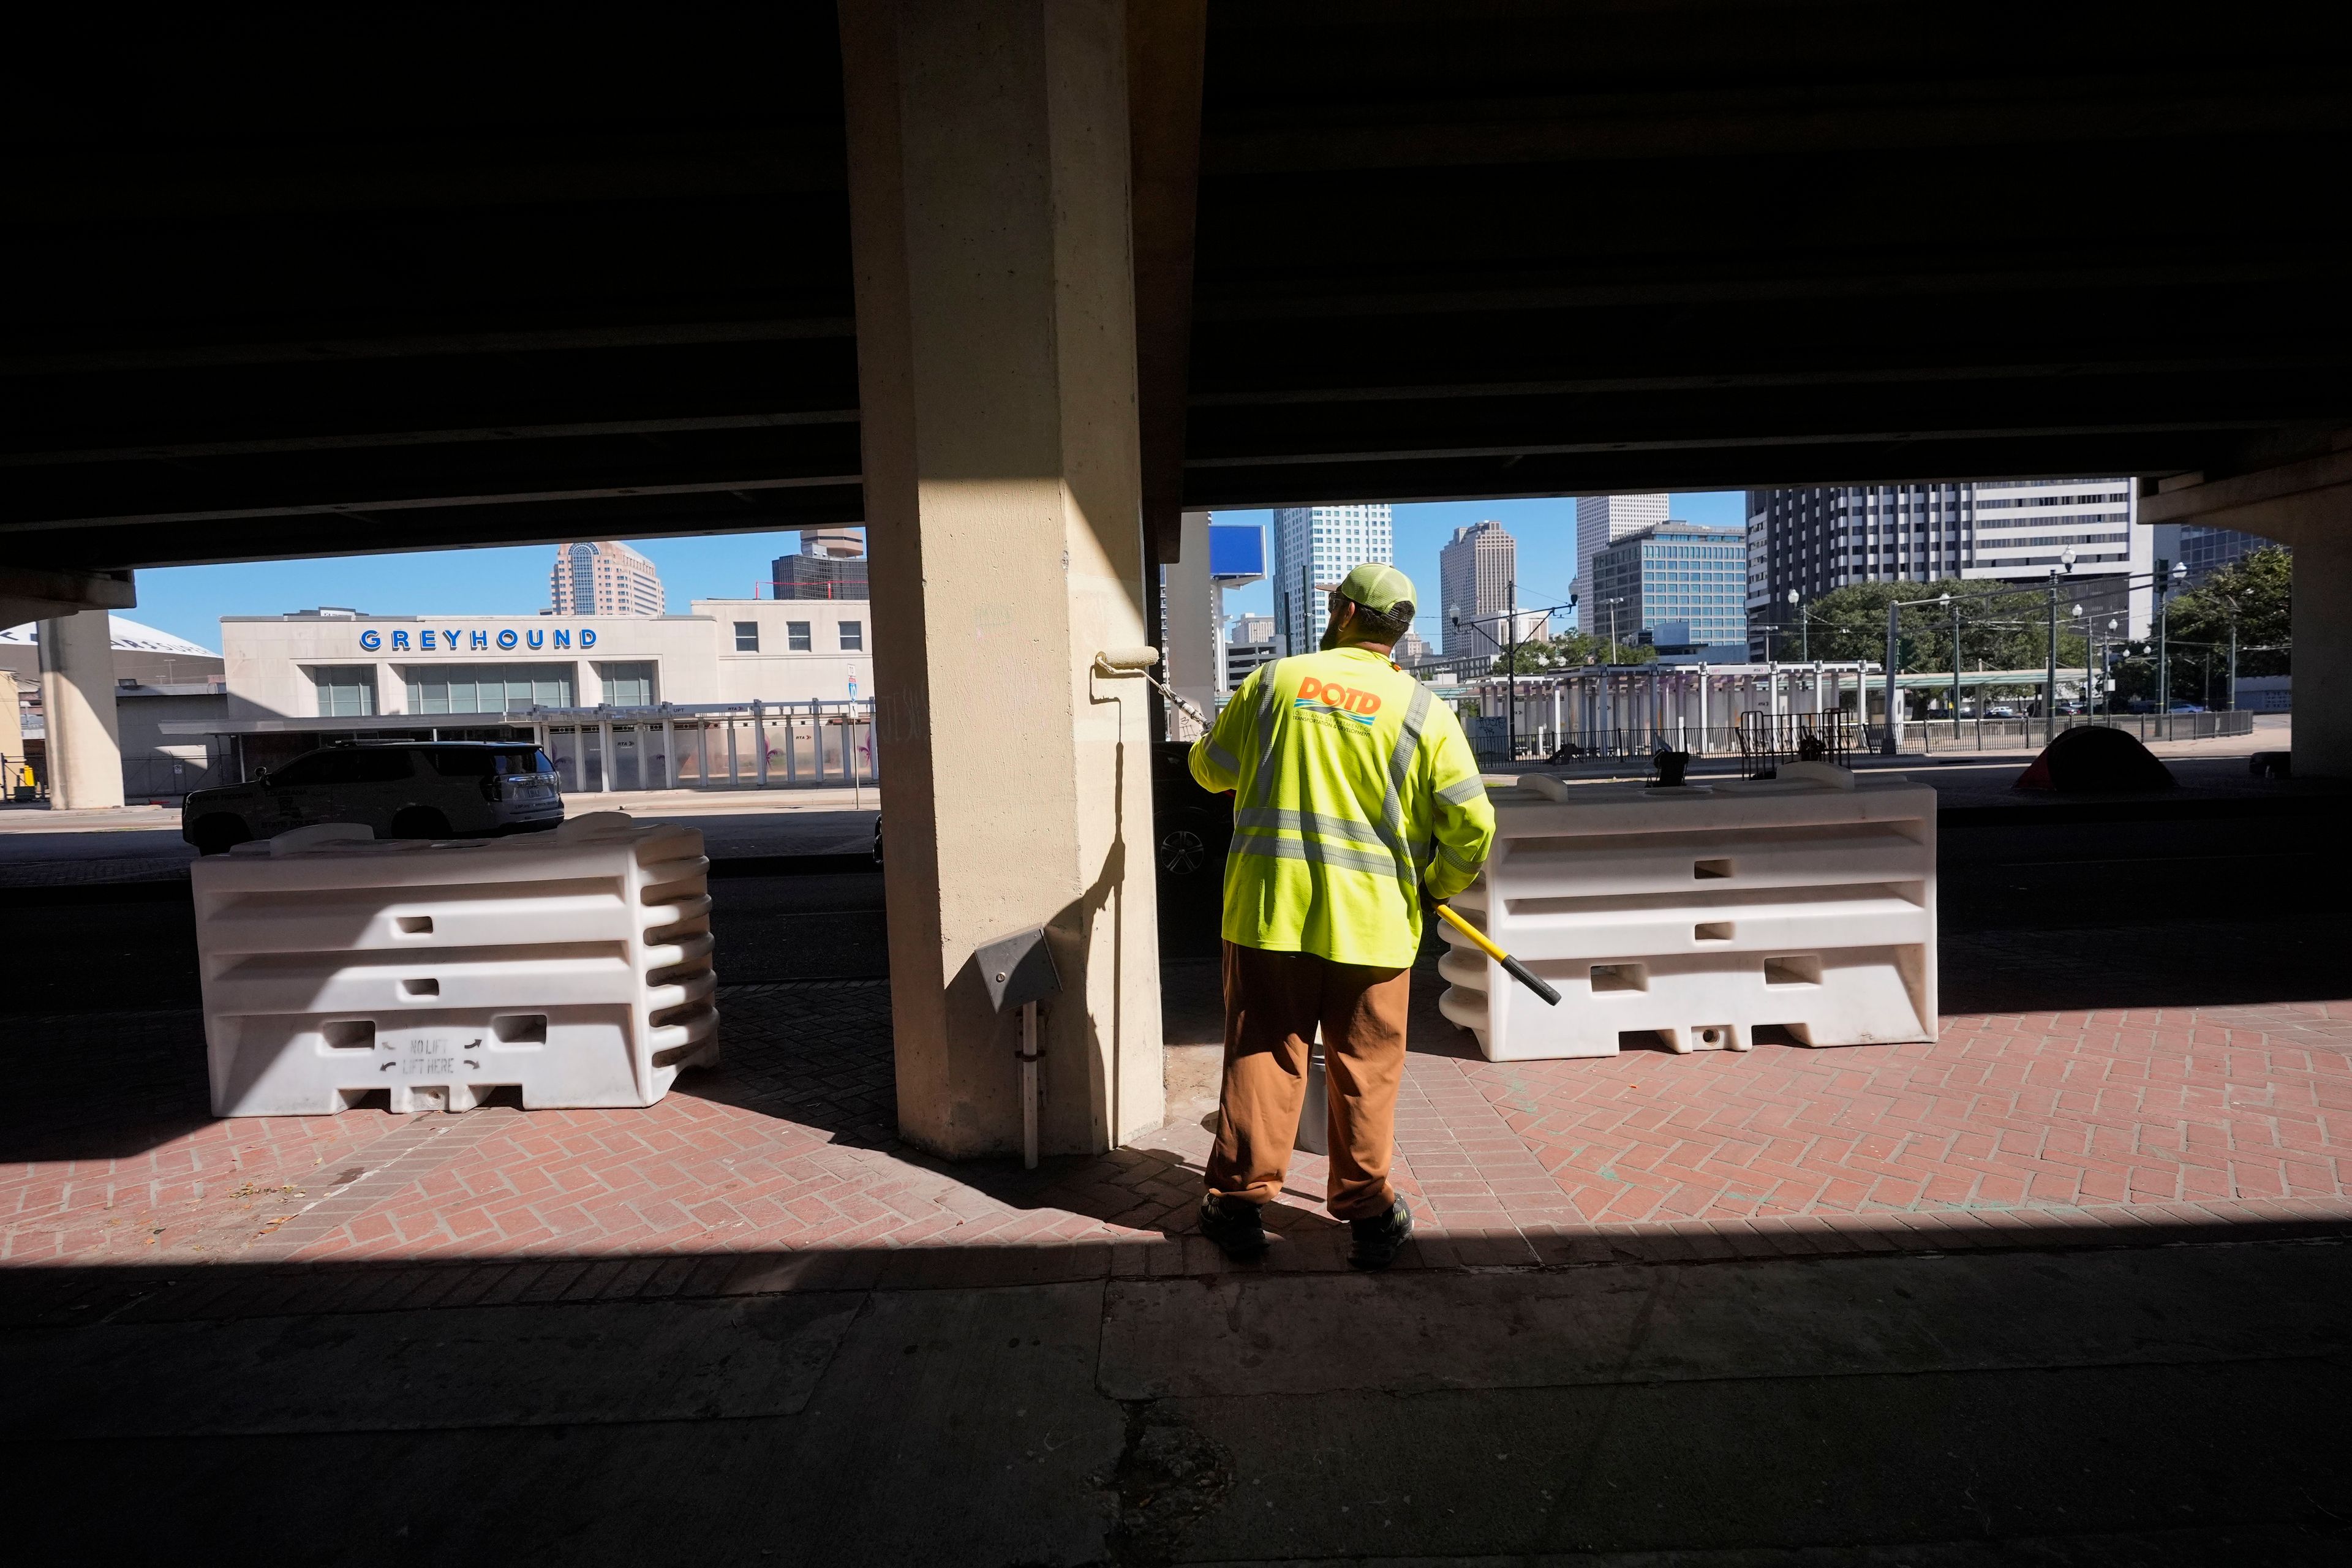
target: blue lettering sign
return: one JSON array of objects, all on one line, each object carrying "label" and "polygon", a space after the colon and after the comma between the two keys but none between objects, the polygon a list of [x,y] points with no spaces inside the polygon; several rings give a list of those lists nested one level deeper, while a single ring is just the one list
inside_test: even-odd
[{"label": "blue lettering sign", "polygon": [[406,650],[409,647],[409,634],[404,630],[396,630],[392,633],[392,646],[394,650]]},{"label": "blue lettering sign", "polygon": [[469,634],[468,647],[472,648],[487,648],[489,645],[488,634],[484,631],[475,630]]},{"label": "blue lettering sign", "polygon": [[[571,635],[568,630],[559,629],[552,633],[552,647],[568,648],[571,645]],[[535,641],[533,646],[537,646]]]},{"label": "blue lettering sign", "polygon": [[430,629],[425,629],[419,632],[419,647],[421,650],[427,651],[436,650],[436,633]]},{"label": "blue lettering sign", "polygon": [[580,646],[583,650],[594,647],[597,635],[593,628],[583,628],[580,634]]},{"label": "blue lettering sign", "polygon": [[517,645],[518,639],[516,632],[510,628],[500,630],[497,636],[497,646],[502,649],[513,649]]},{"label": "blue lettering sign", "polygon": [[371,628],[362,631],[359,637],[359,645],[363,650],[374,651],[380,648],[382,645],[381,635],[374,629]]},{"label": "blue lettering sign", "polygon": [[538,649],[543,646],[544,635],[543,631],[533,629],[525,634],[527,645],[530,648]]},{"label": "blue lettering sign", "polygon": [[445,647],[452,652],[459,648],[459,633],[453,629],[444,629],[442,633]]}]

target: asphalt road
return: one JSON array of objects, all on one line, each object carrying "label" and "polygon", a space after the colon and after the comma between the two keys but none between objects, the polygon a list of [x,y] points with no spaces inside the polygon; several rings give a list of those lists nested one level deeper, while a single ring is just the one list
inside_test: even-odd
[{"label": "asphalt road", "polygon": [[[2352,821],[2288,802],[2297,809],[2122,821],[1947,814],[1939,836],[1946,1011],[2305,999],[2345,994],[2344,952],[2352,952]],[[87,1010],[97,996],[110,1009],[195,1005],[199,999],[192,921],[184,882],[0,887],[0,938],[11,958],[12,984],[0,997],[0,1016]],[[882,878],[877,871],[832,870],[821,875],[717,875],[712,881],[719,970],[725,983],[881,976],[888,972]],[[1164,961],[1193,967],[1216,958],[1218,893],[1214,867],[1162,891],[1161,949]],[[857,824],[832,824],[811,840],[834,844],[856,838]],[[763,858],[722,864],[721,871],[753,870],[795,862]],[[857,866],[855,855],[815,864]]]}]

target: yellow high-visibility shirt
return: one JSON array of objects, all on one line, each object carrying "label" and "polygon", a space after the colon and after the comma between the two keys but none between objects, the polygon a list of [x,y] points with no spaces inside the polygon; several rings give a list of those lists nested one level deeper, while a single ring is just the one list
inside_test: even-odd
[{"label": "yellow high-visibility shirt", "polygon": [[1492,845],[1495,819],[1472,751],[1452,710],[1381,654],[1347,647],[1277,660],[1255,670],[1189,755],[1191,772],[1204,789],[1235,792],[1235,831],[1224,874],[1223,935],[1241,946],[1312,953],[1338,963],[1401,968],[1412,965],[1421,940],[1420,889],[1446,899],[1474,880]]}]

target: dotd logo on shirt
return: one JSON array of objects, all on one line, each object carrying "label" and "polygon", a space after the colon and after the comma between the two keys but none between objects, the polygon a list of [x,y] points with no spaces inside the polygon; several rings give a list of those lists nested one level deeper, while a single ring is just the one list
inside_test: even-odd
[{"label": "dotd logo on shirt", "polygon": [[[512,628],[488,629],[420,628],[415,634],[414,651],[461,651],[498,649],[511,650],[520,646],[535,650],[543,648],[568,649],[573,646],[574,631],[565,628],[531,628],[520,633]],[[392,651],[412,651],[412,633],[406,629],[393,629],[387,634],[372,627],[360,632],[358,641],[361,649],[373,652],[389,647]],[[594,647],[598,634],[593,627],[577,629],[578,647],[584,650]]]},{"label": "dotd logo on shirt", "polygon": [[1293,711],[1304,710],[1319,717],[1346,718],[1369,730],[1381,704],[1375,692],[1307,677],[1301,680]]}]

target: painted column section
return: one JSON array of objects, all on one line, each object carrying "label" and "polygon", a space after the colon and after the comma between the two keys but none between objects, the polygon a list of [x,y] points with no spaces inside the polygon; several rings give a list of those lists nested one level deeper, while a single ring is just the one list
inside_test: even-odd
[{"label": "painted column section", "polygon": [[37,638],[45,726],[45,767],[53,809],[121,808],[124,799],[109,612],[98,609],[39,622]]},{"label": "painted column section", "polygon": [[989,941],[1044,926],[1063,988],[1044,1005],[1041,1145],[1048,1152],[1102,1150],[1163,1118],[1147,688],[1090,673],[1096,652],[1146,643],[1123,12],[1114,0],[1006,5],[988,0],[850,0],[841,6],[866,510],[872,565],[878,744],[892,759],[887,887],[898,1099],[902,1136],[950,1158],[1007,1152],[1020,1146],[1018,1016],[990,1008],[973,951]]},{"label": "painted column section", "polygon": [[601,787],[603,792],[610,793],[619,788],[616,774],[614,728],[610,721],[601,721],[597,727],[601,772]]}]

